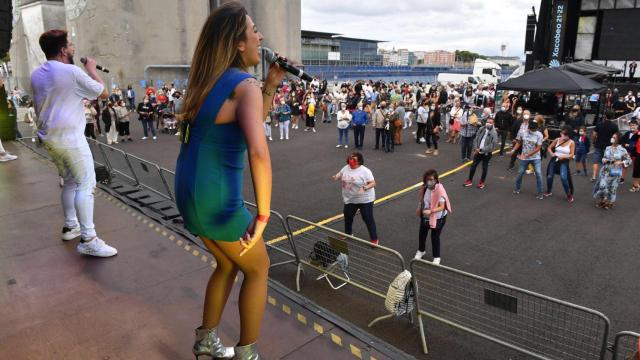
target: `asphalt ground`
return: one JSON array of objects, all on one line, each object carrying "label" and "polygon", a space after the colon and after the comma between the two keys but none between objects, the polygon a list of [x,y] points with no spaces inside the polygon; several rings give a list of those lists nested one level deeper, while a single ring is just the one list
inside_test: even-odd
[{"label": "asphalt ground", "polygon": [[[508,157],[493,156],[485,189],[463,188],[461,183],[467,178],[468,166],[441,179],[450,196],[454,211],[448,218],[442,237],[442,264],[603,312],[611,320],[610,341],[615,333],[625,330],[640,331],[640,313],[637,301],[640,297],[640,243],[636,228],[640,211],[640,195],[628,192],[630,180],[619,188],[616,208],[608,211],[597,209],[591,196],[592,183],[585,177],[574,177],[576,202],[567,204],[558,176],[555,181],[553,196],[540,201],[535,198],[535,177],[525,174],[521,195],[512,194],[516,172],[506,171]],[[289,141],[279,141],[278,128],[273,127],[274,141],[270,143],[273,172],[272,208],[284,215],[294,215],[317,222],[342,213],[340,185],[329,178],[345,164],[346,156],[352,151],[353,137],[350,132],[349,149],[336,148],[338,134],[335,124],[317,123],[317,133],[291,130]],[[376,180],[377,199],[419,183],[424,170],[433,168],[442,173],[460,167],[460,145],[440,142],[440,155],[425,157],[425,144],[416,144],[409,130],[415,131],[415,122],[413,128],[403,131],[403,144],[388,154],[374,149],[374,129],[367,126],[362,153]],[[381,244],[401,252],[408,264],[417,249],[418,220],[415,214],[419,191],[414,190],[376,206],[374,213]],[[524,358],[515,353],[436,322],[427,320],[430,350],[429,359],[469,359]],[[302,294],[364,329],[373,314],[381,314],[381,301],[348,287],[333,292],[325,283],[315,283],[313,271],[303,281]],[[140,140],[142,130],[139,122],[133,121],[131,126],[135,141],[114,146],[173,170],[179,146],[176,136],[160,133],[157,140]],[[407,352],[422,357],[417,328],[405,319],[395,319],[377,325],[369,331]],[[293,266],[273,269],[271,277],[295,289]],[[358,216],[354,225],[355,235],[368,240],[367,230]],[[250,174],[245,170],[245,200],[253,201]],[[341,230],[344,224],[339,220],[328,225]],[[425,259],[431,259],[429,241]],[[478,168],[474,185],[481,175]]]}]

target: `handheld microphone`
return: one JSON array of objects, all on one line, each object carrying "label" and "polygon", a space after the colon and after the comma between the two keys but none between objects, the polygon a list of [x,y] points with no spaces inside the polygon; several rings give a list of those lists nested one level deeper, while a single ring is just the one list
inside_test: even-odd
[{"label": "handheld microphone", "polygon": [[[104,71],[102,72],[108,73],[110,72],[109,69],[106,68],[99,65],[96,65],[96,69],[99,70]],[[82,64],[86,64],[86,60],[87,61],[85,57],[82,57],[80,60]]]},{"label": "handheld microphone", "polygon": [[286,71],[293,75],[302,79],[309,82],[313,81],[313,78],[302,70],[288,63],[286,59],[279,56],[272,50],[266,47],[261,47],[264,53],[264,57],[267,62],[272,63],[276,63],[282,68]]}]

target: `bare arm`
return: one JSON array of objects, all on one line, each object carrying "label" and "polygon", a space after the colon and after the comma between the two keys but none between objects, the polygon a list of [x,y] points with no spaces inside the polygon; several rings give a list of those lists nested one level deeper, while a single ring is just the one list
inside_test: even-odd
[{"label": "bare arm", "polygon": [[98,95],[98,98],[103,99],[107,99],[109,95],[103,81],[99,75],[98,75],[96,67],[96,62],[94,59],[90,58],[86,58],[86,62],[84,65],[88,75],[90,77],[97,82],[103,85],[103,89],[102,93]]},{"label": "bare arm", "polygon": [[[267,116],[263,109],[264,101],[259,84],[255,79],[251,78],[242,82],[237,88],[239,97],[237,109],[238,121],[246,140],[248,148],[248,155],[256,201],[258,209],[258,215],[268,217],[270,213],[270,207],[272,188],[272,172],[269,152],[261,120]],[[244,248],[241,255],[250,250],[261,237],[267,224],[265,221],[257,220],[251,238],[248,242],[243,243]]]}]

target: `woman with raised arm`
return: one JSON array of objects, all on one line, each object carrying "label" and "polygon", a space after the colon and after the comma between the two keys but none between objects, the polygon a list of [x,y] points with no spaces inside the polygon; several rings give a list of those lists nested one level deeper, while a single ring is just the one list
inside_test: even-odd
[{"label": "woman with raised arm", "polygon": [[[259,359],[255,346],[259,334],[266,301],[269,260],[262,237],[269,218],[272,181],[271,163],[262,123],[271,104],[275,90],[284,77],[284,72],[276,65],[271,66],[263,87],[247,71],[260,62],[260,46],[263,37],[242,5],[232,1],[219,7],[209,16],[202,29],[193,57],[189,80],[189,86],[181,119],[181,148],[176,167],[176,201],[186,228],[200,237],[216,260],[217,266],[210,279],[206,291],[202,324],[197,328],[193,353],[197,357],[204,355],[214,358],[233,358],[234,350],[223,345],[216,331],[239,269],[244,275],[239,302],[240,324],[240,339],[235,349],[235,359]],[[259,215],[254,218],[246,208],[243,199],[243,179],[244,157],[247,150]]]}]

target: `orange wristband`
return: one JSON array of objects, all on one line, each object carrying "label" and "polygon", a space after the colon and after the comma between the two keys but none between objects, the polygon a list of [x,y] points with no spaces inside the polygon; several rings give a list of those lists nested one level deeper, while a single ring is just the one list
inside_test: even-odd
[{"label": "orange wristband", "polygon": [[258,220],[256,221],[260,221],[264,223],[268,223],[269,217],[268,215],[257,215],[256,219]]}]

